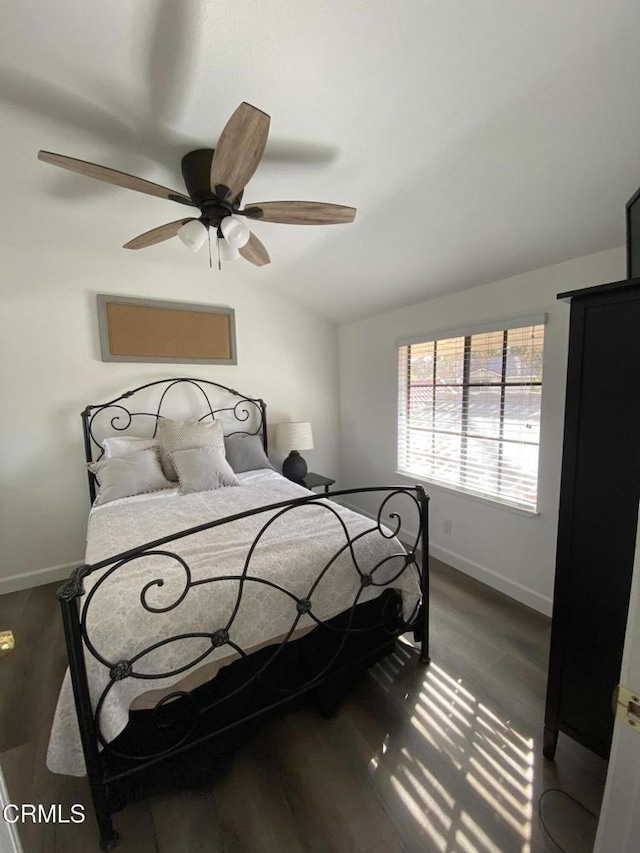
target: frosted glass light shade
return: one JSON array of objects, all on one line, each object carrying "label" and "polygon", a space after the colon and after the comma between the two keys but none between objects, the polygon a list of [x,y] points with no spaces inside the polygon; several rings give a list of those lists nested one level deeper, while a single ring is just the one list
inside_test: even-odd
[{"label": "frosted glass light shade", "polygon": [[308,450],[314,448],[311,424],[307,422],[284,422],[278,424],[276,435],[276,447],[279,452],[284,453],[288,453],[292,450]]},{"label": "frosted glass light shade", "polygon": [[191,220],[180,227],[177,232],[177,235],[185,246],[192,251],[196,252],[200,250],[204,244],[207,236],[207,229],[205,225],[198,220]]},{"label": "frosted glass light shade", "polygon": [[250,238],[250,231],[242,221],[237,218],[232,216],[228,216],[221,220],[220,227],[224,237],[231,247],[238,249],[244,247]]},{"label": "frosted glass light shade", "polygon": [[218,248],[220,260],[224,262],[237,260],[240,256],[238,249],[232,246],[224,239],[218,239]]}]

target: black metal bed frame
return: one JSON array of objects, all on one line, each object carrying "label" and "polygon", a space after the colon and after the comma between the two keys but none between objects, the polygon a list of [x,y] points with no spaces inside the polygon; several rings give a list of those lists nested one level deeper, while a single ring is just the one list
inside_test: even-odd
[{"label": "black metal bed frame", "polygon": [[[238,423],[249,423],[252,412],[258,417],[253,429],[238,429],[227,432],[226,435],[234,435],[239,433],[260,435],[266,455],[268,446],[266,404],[264,400],[246,396],[231,388],[212,381],[200,379],[178,377],[176,378],[153,381],[126,392],[106,403],[87,406],[81,413],[83,429],[85,456],[87,464],[100,459],[104,452],[100,441],[95,432],[102,416],[107,414],[111,428],[118,432],[126,432],[132,425],[135,418],[148,418],[153,420],[153,429],[149,437],[156,438],[159,420],[163,417],[161,412],[170,391],[177,387],[183,390],[187,388],[196,390],[203,401],[204,414],[199,417],[198,421],[214,420],[215,416],[228,411]],[[158,388],[160,393],[155,412],[132,412],[120,402],[152,388]],[[238,400],[234,403],[214,408],[210,396],[214,389]],[[88,470],[90,496],[93,503],[96,496],[96,476]],[[96,456],[94,450],[98,451]]]},{"label": "black metal bed frame", "polygon": [[[389,651],[389,644],[402,634],[412,631],[420,646],[419,662],[429,664],[428,496],[420,485],[412,487],[393,486],[344,489],[280,502],[217,519],[144,544],[95,563],[80,566],[58,591],[69,661],[69,667],[86,768],[103,851],[113,848],[118,839],[111,815],[124,805],[118,785],[143,772],[185,757],[190,750],[229,735],[234,730],[310,692],[330,679],[361,670]],[[237,599],[225,624],[167,637],[140,649],[128,660],[111,660],[92,643],[88,616],[98,591],[112,576],[135,561],[154,555],[174,560],[184,574],[184,586],[171,603],[156,607],[147,599],[150,591],[164,584],[157,569],[151,572],[132,608],[139,606],[163,619],[182,603],[194,587],[231,580],[238,583]],[[101,714],[113,685],[124,679],[174,678],[202,663],[221,646],[228,646],[247,669],[240,682],[225,694],[213,698],[178,689],[161,699],[150,714],[149,726],[163,735],[153,748],[134,753],[107,741],[101,729]],[[344,542],[322,568],[306,595],[300,596],[272,581],[251,574],[251,560],[272,523],[306,505],[333,514],[344,535]],[[240,424],[250,421],[249,405],[255,407],[257,426],[241,431],[260,435],[267,450],[266,407],[262,400],[241,395],[225,386],[203,380],[180,378],[149,383],[126,393],[105,404],[87,407],[82,414],[87,461],[92,462],[94,446],[101,449],[95,430],[97,416],[114,413],[108,422],[115,431],[127,431],[136,417],[154,418],[153,436],[168,392],[174,386],[198,388],[204,397],[206,413],[200,420],[228,411]],[[188,563],[169,546],[183,538],[246,518],[267,515],[249,549],[240,574],[193,579]],[[234,642],[232,628],[242,600],[252,585],[266,585],[294,601],[296,614],[284,639],[253,655]],[[340,617],[322,620],[313,613],[313,592],[337,559],[347,552],[359,577],[359,589]],[[319,669],[283,684],[272,676],[287,650],[305,640],[290,640],[303,615],[316,623],[311,635],[321,630],[331,639]],[[401,494],[416,510],[419,528],[406,552],[385,556],[365,572],[360,569],[354,545],[369,533],[391,539],[400,534],[403,522],[398,512],[389,511],[388,502]],[[193,638],[209,641],[206,650],[177,669],[150,674],[139,671],[139,663],[160,647]],[[372,526],[352,536],[331,500],[338,497],[378,492],[382,499]],[[387,595],[402,574],[414,571],[420,583],[421,602],[405,622],[399,607],[399,596]],[[242,701],[255,688],[265,692],[262,704],[218,725],[213,718],[233,700]],[[121,402],[156,385],[162,391],[156,412],[132,412]],[[108,669],[110,679],[93,707],[86,662],[91,657]],[[358,617],[366,606],[359,601],[366,587],[381,587],[380,604],[373,624],[362,624]],[[214,388],[239,399],[235,404],[214,408],[206,391]],[[401,557],[402,567],[384,583],[375,576],[386,563]],[[83,582],[94,574],[97,579],[87,594]],[[379,647],[368,648],[367,638],[376,636]],[[95,497],[95,479],[89,475],[90,496]],[[381,524],[386,509],[393,529]],[[349,644],[361,643],[349,657]]]}]

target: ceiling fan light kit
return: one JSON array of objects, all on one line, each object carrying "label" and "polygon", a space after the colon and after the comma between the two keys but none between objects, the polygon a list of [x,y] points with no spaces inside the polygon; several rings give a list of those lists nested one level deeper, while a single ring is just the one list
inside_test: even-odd
[{"label": "ceiling fan light kit", "polygon": [[199,251],[206,241],[208,233],[207,227],[199,220],[195,219],[191,219],[181,226],[177,231],[177,235],[183,244],[189,249],[194,252]]},{"label": "ceiling fan light kit", "polygon": [[206,241],[208,229],[213,228],[218,237],[219,260],[233,260],[240,256],[257,267],[270,263],[268,252],[260,241],[238,217],[276,223],[304,225],[346,224],[354,220],[357,209],[341,205],[302,201],[255,202],[240,209],[244,189],[256,170],[262,158],[268,137],[270,116],[244,101],[234,112],[220,135],[216,149],[197,149],[184,156],[181,164],[188,195],[167,188],[116,170],[46,151],[40,151],[37,156],[41,161],[132,190],[164,198],[188,206],[200,209],[201,216],[181,219],[153,229],[129,241],[123,248],[140,249],[177,236],[191,251],[198,251]]},{"label": "ceiling fan light kit", "polygon": [[234,216],[227,216],[221,222],[220,229],[227,243],[235,249],[239,249],[245,246],[249,240],[251,233],[245,224],[241,220]]}]

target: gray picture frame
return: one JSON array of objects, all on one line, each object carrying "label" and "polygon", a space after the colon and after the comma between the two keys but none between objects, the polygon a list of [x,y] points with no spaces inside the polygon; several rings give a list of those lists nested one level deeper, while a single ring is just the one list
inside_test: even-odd
[{"label": "gray picture frame", "polygon": [[[158,300],[103,294],[97,294],[97,310],[102,362],[122,362],[233,365],[237,365],[237,351],[234,309],[226,306],[215,306],[198,303],[190,303],[166,300]],[[122,352],[112,352],[112,338],[113,328],[110,324],[108,306],[112,304],[127,305],[157,309],[164,309],[163,316],[167,319],[166,311],[207,313],[227,317],[229,357],[219,358],[194,356],[184,357],[176,355],[145,355]]]}]

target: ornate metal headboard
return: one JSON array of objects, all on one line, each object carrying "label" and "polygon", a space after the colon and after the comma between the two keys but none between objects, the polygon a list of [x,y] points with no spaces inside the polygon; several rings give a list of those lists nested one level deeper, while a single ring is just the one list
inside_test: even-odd
[{"label": "ornate metal headboard", "polygon": [[[153,438],[156,434],[159,419],[166,416],[172,402],[179,396],[182,406],[175,409],[173,416],[183,419],[204,421],[218,419],[223,421],[225,435],[244,433],[260,435],[266,453],[268,449],[267,438],[266,404],[262,399],[249,397],[221,384],[207,380],[191,378],[169,378],[148,383],[128,391],[108,402],[101,404],[89,405],[81,412],[86,460],[88,464],[99,459],[103,455],[102,440],[113,432]],[[96,480],[92,473],[88,472],[90,492],[92,503],[96,495]],[[139,400],[142,410],[132,410]],[[136,397],[130,402],[122,403]]]}]

